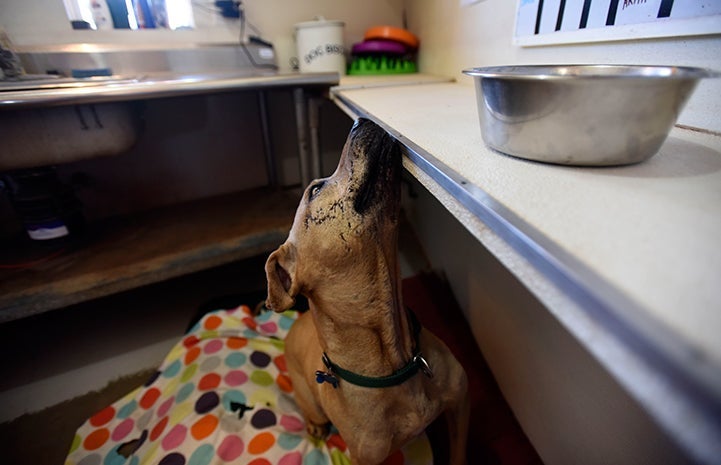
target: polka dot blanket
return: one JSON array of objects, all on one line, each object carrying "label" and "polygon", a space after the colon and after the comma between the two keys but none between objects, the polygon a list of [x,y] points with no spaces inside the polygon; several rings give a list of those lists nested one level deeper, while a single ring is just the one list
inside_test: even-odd
[{"label": "polka dot blanket", "polygon": [[[172,465],[205,465],[226,463],[256,465],[343,465],[351,463],[344,440],[335,432],[322,442],[307,435],[303,418],[293,398],[292,384],[286,370],[283,339],[295,320],[296,312],[277,314],[268,311],[254,318],[247,305],[231,310],[222,310],[206,314],[170,352],[155,374],[142,386],[89,418],[77,431],[65,465],[132,465],[149,464]],[[384,465],[432,465],[432,454],[427,437],[422,435],[388,458]]]}]

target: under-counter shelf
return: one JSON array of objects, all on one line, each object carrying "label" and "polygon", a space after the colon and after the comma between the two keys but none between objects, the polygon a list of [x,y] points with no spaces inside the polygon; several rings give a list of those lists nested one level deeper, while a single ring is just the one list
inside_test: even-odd
[{"label": "under-counter shelf", "polygon": [[584,168],[548,165],[507,156],[487,148],[481,139],[474,90],[470,83],[430,83],[425,85],[364,88],[338,87],[332,91],[336,103],[352,117],[367,116],[388,129],[405,147],[404,165],[459,221],[546,306],[549,311],[656,419],[690,448],[707,457],[721,452],[717,438],[721,437],[721,294],[721,246],[721,136],[676,128],[656,156],[638,165],[608,168]]},{"label": "under-counter shelf", "polygon": [[0,322],[9,321],[187,274],[271,251],[285,240],[293,219],[299,196],[298,191],[276,191],[269,189],[258,189],[165,207],[126,217],[110,219],[89,225],[86,236],[80,244],[30,266],[11,267],[7,264],[27,262],[38,257],[36,248],[18,249],[18,244],[3,244],[0,252],[0,303]]}]

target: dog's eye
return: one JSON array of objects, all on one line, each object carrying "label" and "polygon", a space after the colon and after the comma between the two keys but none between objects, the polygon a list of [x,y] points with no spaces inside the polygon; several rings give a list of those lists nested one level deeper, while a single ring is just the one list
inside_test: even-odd
[{"label": "dog's eye", "polygon": [[309,189],[309,200],[311,200],[321,191],[323,186],[326,182],[319,182],[315,184]]}]

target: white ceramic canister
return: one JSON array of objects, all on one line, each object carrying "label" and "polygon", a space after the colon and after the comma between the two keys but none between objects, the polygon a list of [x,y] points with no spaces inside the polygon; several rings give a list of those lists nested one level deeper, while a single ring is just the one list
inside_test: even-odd
[{"label": "white ceramic canister", "polygon": [[336,71],[344,76],[346,69],[345,49],[343,42],[344,21],[326,20],[322,17],[318,17],[313,21],[303,22],[295,24],[295,33],[297,48],[299,68],[301,72],[331,72]]}]

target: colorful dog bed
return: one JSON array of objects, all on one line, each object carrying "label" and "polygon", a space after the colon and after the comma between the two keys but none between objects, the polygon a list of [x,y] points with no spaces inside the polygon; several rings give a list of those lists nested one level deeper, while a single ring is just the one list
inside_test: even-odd
[{"label": "colorful dog bed", "polygon": [[[204,316],[170,352],[158,370],[144,385],[92,416],[78,429],[65,465],[132,465],[149,464],[172,465],[205,465],[227,463],[255,465],[332,465],[351,464],[343,438],[334,432],[324,441],[315,440],[307,435],[303,418],[293,399],[291,382],[286,370],[283,339],[295,320],[296,312],[277,314],[267,311],[254,318],[246,305],[235,309],[212,312]],[[388,458],[384,465],[429,465],[433,463],[430,445],[426,436],[422,435]]]}]

